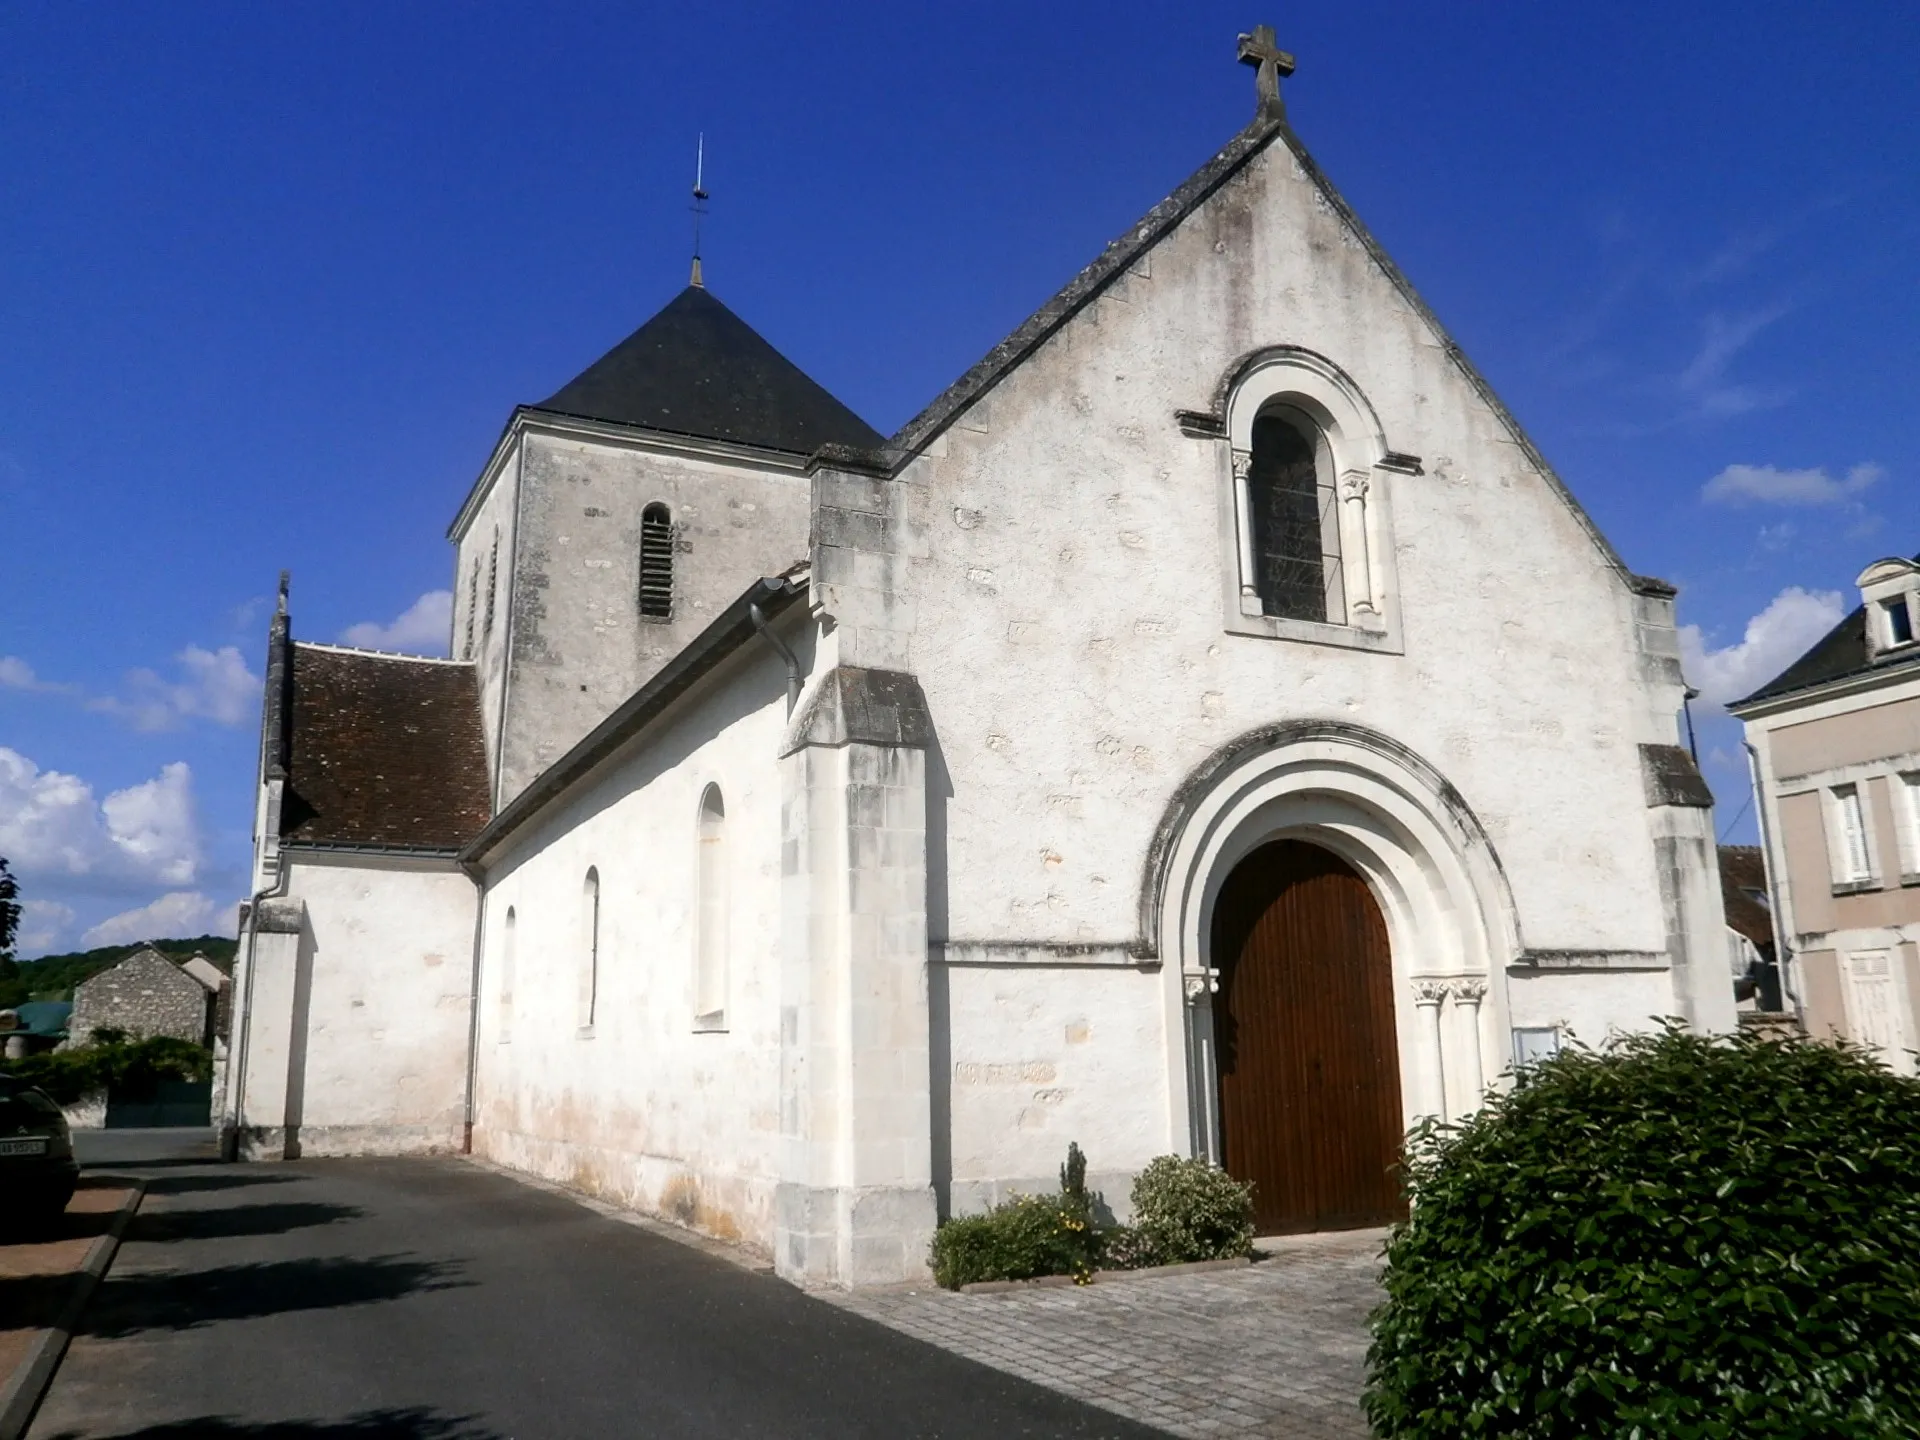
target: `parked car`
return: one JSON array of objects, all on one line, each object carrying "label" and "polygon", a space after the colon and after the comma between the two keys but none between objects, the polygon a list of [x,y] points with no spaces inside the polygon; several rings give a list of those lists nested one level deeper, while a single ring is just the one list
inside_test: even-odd
[{"label": "parked car", "polygon": [[8,1221],[43,1220],[62,1213],[77,1186],[78,1174],[68,1123],[59,1105],[42,1091],[18,1079],[0,1073],[0,1215]]}]

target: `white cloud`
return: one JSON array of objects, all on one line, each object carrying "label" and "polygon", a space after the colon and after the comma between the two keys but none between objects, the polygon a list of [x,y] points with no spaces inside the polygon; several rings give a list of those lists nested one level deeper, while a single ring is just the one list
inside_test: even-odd
[{"label": "white cloud", "polygon": [[191,884],[197,877],[202,857],[190,768],[183,761],[166,765],[156,778],[113,793],[97,803],[92,788],[78,777],[40,767],[19,752],[0,746],[0,855],[7,855],[23,878],[34,875],[86,877],[109,886]]},{"label": "white cloud", "polygon": [[1679,635],[1686,677],[1710,706],[1719,707],[1750,693],[1779,674],[1844,617],[1846,610],[1840,591],[1815,592],[1791,586],[1777,594],[1762,611],[1748,621],[1741,641],[1718,649],[1709,649],[1699,625],[1680,626]]},{"label": "white cloud", "polygon": [[153,939],[189,938],[213,932],[219,909],[210,897],[198,892],[168,892],[147,905],[114,915],[87,930],[81,937],[81,948],[132,943]]},{"label": "white cloud", "polygon": [[17,952],[22,955],[30,957],[53,951],[65,929],[75,920],[76,912],[69,906],[54,901],[29,899],[21,902],[22,916],[16,940]]},{"label": "white cloud", "polygon": [[384,625],[372,621],[355,624],[341,633],[341,643],[357,647],[420,654],[444,655],[447,651],[452,623],[453,596],[451,590],[434,590],[424,594],[391,623]]},{"label": "white cloud", "polygon": [[1690,362],[1677,379],[1677,388],[1690,405],[1694,419],[1723,419],[1778,404],[1785,396],[1783,389],[1742,384],[1727,378],[1732,361],[1765,330],[1791,311],[1791,305],[1781,303],[1733,317],[1715,313],[1706,317],[1701,344]]},{"label": "white cloud", "polygon": [[0,689],[13,689],[25,691],[71,693],[77,687],[41,679],[30,664],[16,656],[0,655]]},{"label": "white cloud", "polygon": [[201,717],[226,725],[240,725],[257,716],[262,680],[249,670],[239,648],[229,645],[212,652],[192,644],[174,656],[181,678],[170,682],[150,669],[137,669],[128,673],[126,695],[89,700],[88,709],[119,715],[141,731],[162,731],[177,728],[184,718]]},{"label": "white cloud", "polygon": [[1864,463],[1853,466],[1844,477],[1836,479],[1823,468],[1789,470],[1772,466],[1730,465],[1710,479],[1702,489],[1702,499],[1708,502],[1739,506],[1762,504],[1812,507],[1845,504],[1875,484],[1885,473],[1877,464]]},{"label": "white cloud", "polygon": [[237,645],[222,645],[215,652],[190,644],[174,658],[180,669],[180,680],[165,680],[150,670],[131,670],[127,676],[127,694],[102,697],[86,702],[86,708],[119,715],[137,730],[174,730],[191,715],[229,726],[244,724],[259,714],[259,677],[249,671]]}]

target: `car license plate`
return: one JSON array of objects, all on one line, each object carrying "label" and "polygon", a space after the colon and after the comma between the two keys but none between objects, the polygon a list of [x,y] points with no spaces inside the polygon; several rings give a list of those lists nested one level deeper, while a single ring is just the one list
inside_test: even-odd
[{"label": "car license plate", "polygon": [[43,1155],[47,1153],[48,1141],[44,1138],[33,1138],[0,1140],[0,1156]]}]

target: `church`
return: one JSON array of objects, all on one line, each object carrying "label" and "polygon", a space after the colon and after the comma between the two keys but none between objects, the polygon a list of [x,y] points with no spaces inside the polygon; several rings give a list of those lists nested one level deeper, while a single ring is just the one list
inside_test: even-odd
[{"label": "church", "polygon": [[795,1282],[859,1287],[919,1278],[939,1219],[1050,1187],[1069,1141],[1091,1157],[1090,1181],[1123,1213],[1131,1177],[1157,1154],[1204,1155],[1253,1184],[1263,1234],[1377,1225],[1401,1213],[1392,1167],[1409,1124],[1465,1116],[1516,1062],[1674,1017],[1707,1032],[1734,1027],[1710,797],[1678,730],[1684,691],[1670,585],[1632,572],[1309,155],[1287,119],[1280,84],[1293,65],[1264,27],[1239,43],[1257,78],[1254,120],[895,435],[882,436],[792,364],[699,282],[541,403],[515,408],[452,523],[455,607],[449,659],[399,656],[295,639],[285,587],[269,641],[252,882],[219,1115],[232,1156],[463,1152],[763,1250]]}]

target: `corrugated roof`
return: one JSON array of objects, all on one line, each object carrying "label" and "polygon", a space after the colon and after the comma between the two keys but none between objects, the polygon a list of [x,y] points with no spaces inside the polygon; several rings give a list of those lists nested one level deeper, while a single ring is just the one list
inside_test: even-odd
[{"label": "corrugated roof", "polygon": [[691,285],[641,327],[535,409],[805,455],[828,443],[868,448],[882,444],[882,437],[835,397],[799,369],[706,289]]},{"label": "corrugated roof", "polygon": [[293,842],[455,850],[479,831],[490,817],[486,755],[477,688],[471,666],[294,643],[291,647],[291,696],[287,786],[282,819],[282,838]]}]

